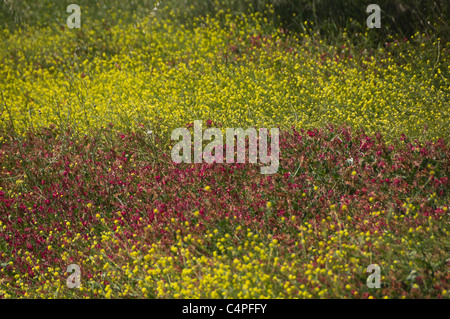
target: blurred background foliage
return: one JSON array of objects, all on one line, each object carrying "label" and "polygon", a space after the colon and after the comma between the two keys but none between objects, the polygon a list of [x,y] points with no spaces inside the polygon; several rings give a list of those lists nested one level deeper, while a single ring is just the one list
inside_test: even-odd
[{"label": "blurred background foliage", "polygon": [[[59,25],[64,27],[68,14],[66,10],[68,4],[75,3],[81,7],[82,15],[82,23],[99,23],[104,20],[113,25],[120,22],[131,22],[151,14],[156,5],[161,16],[167,15],[188,26],[198,17],[209,15],[214,17],[220,10],[234,14],[258,12],[264,15],[269,23],[273,23],[277,26],[293,32],[304,31],[305,27],[305,20],[311,22],[316,33],[328,38],[336,37],[344,32],[351,34],[363,34],[369,30],[366,25],[366,20],[369,15],[366,11],[367,6],[372,3],[378,4],[381,9],[381,29],[366,35],[365,40],[375,45],[380,42],[384,42],[388,34],[398,37],[409,37],[417,32],[430,36],[440,37],[445,46],[450,34],[449,19],[450,0],[379,0],[375,1],[347,0],[210,0],[137,0],[133,1],[115,0],[100,0],[96,1],[84,0],[68,0],[62,1],[40,0],[2,0],[0,7],[0,23],[2,27],[15,28],[33,25],[52,26]],[[268,10],[268,6],[272,6],[272,10]]]}]

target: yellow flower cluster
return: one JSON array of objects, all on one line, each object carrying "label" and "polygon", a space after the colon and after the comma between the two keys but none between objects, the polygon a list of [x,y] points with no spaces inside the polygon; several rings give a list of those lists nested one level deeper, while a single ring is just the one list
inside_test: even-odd
[{"label": "yellow flower cluster", "polygon": [[419,33],[414,37],[426,45],[418,48],[408,44],[401,54],[408,62],[399,65],[383,47],[374,55],[379,58],[358,56],[350,46],[345,49],[352,59],[339,57],[338,48],[317,40],[308,33],[288,37],[276,30],[267,35],[261,26],[265,23],[258,13],[238,18],[230,14],[220,13],[218,17],[195,22],[193,29],[153,16],[132,24],[118,24],[105,31],[99,24],[84,24],[80,31],[32,27],[12,33],[6,29],[0,31],[3,42],[0,52],[0,85],[4,96],[1,127],[13,126],[16,131],[23,132],[32,127],[46,126],[50,124],[77,127],[81,133],[113,123],[120,130],[133,130],[143,127],[165,134],[196,119],[210,119],[227,127],[316,127],[330,123],[339,124],[346,123],[355,127],[364,127],[369,133],[379,130],[390,136],[398,137],[400,133],[419,136],[426,124],[432,137],[448,137],[448,110],[449,92],[436,85],[440,81],[447,81],[448,55],[441,55],[438,62],[416,59],[426,50],[434,50],[438,42],[426,41]]},{"label": "yellow flower cluster", "polygon": [[[177,230],[177,241],[169,247],[160,242],[147,246],[141,241],[117,239],[116,234],[122,235],[123,231],[119,227],[116,232],[104,231],[100,237],[94,236],[89,239],[90,247],[96,252],[85,255],[81,250],[64,252],[61,259],[67,264],[68,255],[77,255],[82,272],[82,286],[78,289],[66,288],[66,279],[69,275],[64,269],[44,266],[41,260],[32,258],[29,252],[17,251],[36,274],[34,279],[45,284],[32,285],[26,284],[31,279],[26,275],[15,274],[16,283],[24,293],[24,297],[63,298],[74,296],[86,298],[113,298],[134,297],[157,298],[340,298],[344,296],[359,297],[363,294],[378,294],[377,299],[384,296],[382,290],[373,291],[366,287],[366,269],[369,264],[376,263],[383,269],[381,282],[385,283],[407,269],[418,269],[419,264],[412,259],[414,252],[411,248],[430,244],[437,225],[429,220],[429,227],[412,228],[401,237],[389,232],[355,231],[346,223],[335,226],[330,223],[332,217],[328,217],[317,224],[305,222],[299,226],[298,241],[288,251],[284,245],[270,234],[258,233],[238,226],[232,235],[218,230],[208,231],[202,237],[183,235]],[[68,244],[75,243],[82,245],[79,234],[72,239],[64,238]],[[9,282],[0,290],[0,294],[8,297]],[[98,242],[107,249],[94,250]],[[399,298],[395,291],[390,291],[390,297]],[[449,236],[449,229],[440,228]],[[93,274],[92,278],[86,278],[86,274]]]}]

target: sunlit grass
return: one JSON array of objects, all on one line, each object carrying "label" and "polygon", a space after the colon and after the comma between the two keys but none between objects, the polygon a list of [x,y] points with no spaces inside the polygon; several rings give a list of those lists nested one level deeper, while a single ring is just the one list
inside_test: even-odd
[{"label": "sunlit grass", "polygon": [[[49,11],[28,27],[1,28],[0,58],[0,298],[449,298],[450,283],[448,275],[450,241],[448,178],[449,94],[449,45],[441,39],[418,33],[408,39],[388,38],[375,49],[363,43],[375,30],[349,35],[345,30],[335,40],[318,35],[312,22],[302,22],[303,33],[295,34],[276,27],[260,13],[238,14],[220,11],[215,17],[194,18],[184,27],[169,10],[150,15],[154,4],[149,2],[145,17],[128,14],[132,8],[112,7],[98,12],[99,4],[85,6],[81,29],[69,29],[62,23],[65,11],[51,20]],[[214,127],[281,127],[280,169],[276,175],[261,175],[257,164],[174,165],[170,157],[170,133],[174,128],[187,126],[195,120],[211,120]],[[80,265],[82,289],[69,289],[66,284],[68,264]],[[367,288],[367,268],[371,263],[381,266],[381,289]]]}]

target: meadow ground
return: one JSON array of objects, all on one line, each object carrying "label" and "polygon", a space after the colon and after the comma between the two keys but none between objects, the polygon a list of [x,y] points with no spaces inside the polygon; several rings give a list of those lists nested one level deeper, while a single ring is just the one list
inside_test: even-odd
[{"label": "meadow ground", "polygon": [[[369,40],[374,29],[361,33],[341,32],[335,39],[321,36],[312,22],[303,22],[303,32],[292,32],[276,26],[259,11],[247,14],[223,11],[182,24],[171,7],[140,16],[126,9],[104,8],[104,15],[82,15],[81,29],[66,28],[64,5],[57,20],[41,7],[41,19],[25,28],[2,25],[0,55],[0,298],[450,298],[449,145],[449,43],[436,36],[417,32],[408,38],[392,36],[375,46]],[[194,120],[203,120],[204,127],[280,128],[280,164],[277,174],[262,175],[258,164],[174,164],[171,158],[171,132],[178,127],[191,128]],[[368,288],[366,268],[375,263],[381,268],[381,288]],[[77,264],[81,270],[81,288],[67,288],[68,265]]]}]

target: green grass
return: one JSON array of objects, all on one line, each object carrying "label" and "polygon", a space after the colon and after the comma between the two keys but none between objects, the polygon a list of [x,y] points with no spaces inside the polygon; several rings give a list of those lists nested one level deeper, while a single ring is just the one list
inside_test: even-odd
[{"label": "green grass", "polygon": [[[401,13],[398,1],[380,3],[385,16],[382,30],[367,30],[363,5],[318,1],[277,1],[273,7],[264,6],[269,1],[191,1],[164,1],[152,16],[156,1],[129,2],[117,1],[78,2],[82,10],[82,29],[67,29],[65,7],[71,2],[25,1],[2,2],[0,9],[2,47],[0,53],[0,298],[449,298],[449,135],[449,48],[445,38],[447,7],[438,1],[423,7],[415,0]],[[170,158],[172,129],[189,126],[195,120],[211,121],[212,127],[280,127],[280,168],[276,175],[260,175],[259,164],[174,164]],[[67,288],[67,266],[74,263],[82,268],[82,289]],[[381,268],[381,289],[371,289],[366,285],[368,265],[377,263]],[[436,24],[421,24],[428,19],[436,18]],[[416,14],[421,18],[402,24]]]}]

